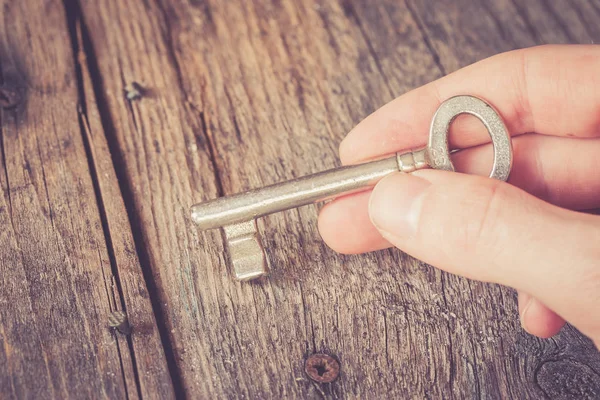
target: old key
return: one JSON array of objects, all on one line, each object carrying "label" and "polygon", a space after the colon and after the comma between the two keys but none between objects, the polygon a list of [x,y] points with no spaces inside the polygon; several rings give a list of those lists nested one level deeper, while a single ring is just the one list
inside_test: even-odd
[{"label": "old key", "polygon": [[267,260],[257,230],[256,219],[269,214],[302,206],[371,188],[386,175],[399,171],[409,173],[422,168],[432,168],[454,171],[454,167],[451,161],[448,140],[448,133],[450,125],[459,114],[471,114],[478,118],[485,126],[491,138],[494,151],[494,158],[490,178],[506,181],[512,168],[512,147],[511,140],[503,121],[495,109],[483,100],[472,96],[463,95],[449,98],[440,105],[432,119],[428,144],[422,149],[396,154],[388,158],[357,165],[342,167],[257,189],[200,203],[192,206],[191,211],[192,219],[200,230],[223,228],[237,279],[245,281],[257,278],[267,273]]}]

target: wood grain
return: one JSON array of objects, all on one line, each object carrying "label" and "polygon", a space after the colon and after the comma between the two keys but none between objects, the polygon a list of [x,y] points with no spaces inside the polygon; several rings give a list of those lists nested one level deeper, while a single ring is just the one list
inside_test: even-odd
[{"label": "wood grain", "polygon": [[[101,169],[91,170],[79,119],[80,102],[74,54],[62,2],[47,2],[39,7],[30,7],[23,3],[2,2],[3,29],[0,34],[0,62],[3,90],[15,90],[21,99],[15,106],[0,110],[2,141],[0,216],[2,229],[0,236],[0,357],[0,390],[3,398],[137,398],[143,393],[168,393],[171,383],[140,267],[133,248],[128,250],[134,255],[123,253],[130,224],[117,217],[125,212],[118,207],[121,195],[110,191],[116,183],[114,176],[102,176],[102,185],[95,187],[98,172],[109,175],[113,164]],[[135,332],[133,339],[110,332],[108,325],[108,314],[115,309],[130,311],[133,324],[143,318],[146,332]],[[115,196],[114,202],[103,203],[95,194],[96,189]],[[107,212],[111,229],[120,232],[113,237],[103,228]],[[98,160],[111,158],[100,148],[97,153]],[[139,346],[140,342],[158,345],[154,348]]]},{"label": "wood grain", "polygon": [[[309,206],[260,219],[259,224],[271,264],[271,276],[257,283],[235,283],[220,232],[198,233],[189,219],[189,206],[199,201],[338,166],[337,148],[344,135],[364,117],[397,96],[473,62],[502,51],[544,43],[591,43],[600,39],[600,5],[596,2],[448,1],[191,0],[105,0],[48,2],[45,9],[4,3],[4,20],[14,21],[3,31],[0,63],[5,83],[26,86],[24,104],[2,112],[2,195],[0,199],[1,245],[8,250],[1,252],[0,373],[0,389],[17,397],[50,397],[173,398],[596,398],[600,392],[600,356],[590,342],[569,326],[553,339],[538,340],[521,331],[512,290],[450,276],[394,250],[355,256],[340,256],[323,245],[316,228],[317,206]],[[341,361],[341,376],[331,384],[317,384],[304,375],[303,362],[313,352],[326,352]],[[135,331],[129,339],[111,335],[102,324],[109,310],[124,304]],[[140,98],[128,99],[126,89],[135,82],[142,88]],[[66,317],[80,328],[63,327]]]}]

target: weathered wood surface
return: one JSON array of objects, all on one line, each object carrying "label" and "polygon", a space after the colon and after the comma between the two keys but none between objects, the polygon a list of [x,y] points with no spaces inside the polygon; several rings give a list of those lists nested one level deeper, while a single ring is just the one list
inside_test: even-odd
[{"label": "weathered wood surface", "polygon": [[[220,232],[197,233],[188,216],[191,203],[337,166],[337,147],[344,134],[371,112],[398,95],[480,59],[505,50],[545,43],[591,43],[600,39],[600,3],[588,1],[359,1],[129,0],[18,2],[3,1],[1,10],[0,59],[3,89],[18,87],[23,101],[0,112],[2,130],[0,268],[0,393],[11,398],[74,397],[149,398],[445,398],[597,398],[600,394],[600,354],[570,326],[554,339],[538,341],[520,330],[513,291],[448,275],[393,250],[358,256],[338,256],[323,244],[316,229],[316,207],[306,207],[263,218],[259,224],[272,262],[270,278],[259,283],[237,283],[232,279]],[[331,353],[341,361],[341,378],[324,386],[310,381],[303,372],[304,359],[314,351]],[[134,330],[130,337],[110,332],[107,317],[114,308],[127,310]],[[123,90],[134,81],[144,88],[141,99],[128,100]]]},{"label": "weathered wood surface", "polygon": [[[6,103],[0,114],[2,130],[0,220],[0,392],[2,398],[118,398],[173,394],[173,388],[146,286],[137,255],[103,131],[92,114],[86,121],[84,100],[79,89],[84,83],[78,73],[63,4],[55,2],[36,6],[22,2],[3,2],[2,7],[2,34],[0,38],[1,95],[19,102],[13,107]],[[130,338],[112,334],[108,327],[108,315],[115,309],[125,309],[138,332]]]}]

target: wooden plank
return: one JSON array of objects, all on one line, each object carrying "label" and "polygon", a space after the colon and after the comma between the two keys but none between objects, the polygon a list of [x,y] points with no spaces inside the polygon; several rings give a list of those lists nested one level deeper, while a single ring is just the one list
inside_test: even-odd
[{"label": "wooden plank", "polygon": [[[535,22],[514,4],[502,2],[427,3],[287,0],[277,1],[107,1],[83,3],[82,79],[86,108],[82,118],[94,168],[109,173],[107,181],[97,178],[110,238],[117,237],[113,252],[127,265],[140,265],[130,250],[134,238],[150,283],[158,318],[165,340],[177,394],[203,398],[434,397],[522,397],[561,396],[573,381],[584,395],[593,391],[597,382],[598,357],[571,327],[555,340],[539,341],[520,331],[513,294],[499,287],[463,280],[443,273],[393,250],[358,256],[339,256],[324,246],[316,230],[316,207],[307,207],[264,218],[259,223],[271,261],[272,276],[260,283],[234,283],[219,231],[198,234],[188,217],[189,206],[197,201],[317,171],[337,165],[337,145],[346,132],[369,113],[405,91],[493,53],[546,40]],[[316,385],[303,374],[303,360],[314,351],[324,351],[339,357],[342,369],[341,378],[332,384]],[[136,237],[117,227],[127,223],[106,149],[111,151]],[[570,36],[561,40],[588,40],[595,18],[591,11],[585,13],[587,31],[569,20]],[[135,303],[135,285],[123,285],[123,296],[139,318],[148,318],[148,303]],[[557,19],[549,23],[559,32],[561,15],[583,15],[566,5],[553,7]],[[144,87],[140,100],[125,99],[124,88],[135,81]],[[164,368],[153,383],[161,391]],[[530,15],[536,15],[538,3],[524,9]],[[142,340],[133,344],[136,354],[144,348]],[[1,385],[14,385],[6,378]]]},{"label": "wooden plank", "polygon": [[80,84],[85,105],[79,108],[82,132],[89,147],[89,157],[96,178],[102,210],[105,216],[105,229],[108,233],[111,257],[117,268],[120,293],[126,308],[130,325],[132,326],[131,347],[135,356],[136,366],[140,388],[140,397],[165,399],[172,398],[175,394],[172,381],[165,354],[150,298],[150,293],[145,281],[149,281],[152,289],[153,280],[151,276],[144,278],[139,257],[125,204],[115,168],[120,165],[120,161],[109,147],[107,133],[112,127],[103,125],[97,105],[84,48],[84,40],[81,34],[80,21],[76,21],[78,67],[81,71]]},{"label": "wooden plank", "polygon": [[[135,255],[125,254],[122,249],[131,233],[127,220],[119,219],[125,210],[118,207],[120,194],[106,189],[117,182],[109,167],[90,172],[86,150],[88,138],[83,138],[78,115],[79,99],[77,75],[68,27],[62,2],[46,1],[42,7],[6,1],[0,7],[4,25],[0,35],[0,66],[2,81],[1,94],[21,100],[0,110],[1,145],[0,248],[0,391],[4,398],[136,398],[147,392],[168,394],[170,385],[166,362],[159,349],[141,347],[140,342],[161,344],[139,264]],[[131,311],[134,324],[143,319],[146,323],[144,332],[134,331],[133,339],[111,332],[108,325],[109,312],[116,309]],[[102,189],[117,198],[111,203],[96,197],[97,171],[109,175],[102,177]],[[110,160],[108,153],[102,148],[95,153],[98,160]],[[107,212],[110,231],[103,230]]]},{"label": "wooden plank", "polygon": [[[113,1],[82,3],[84,28],[91,40],[85,50],[96,87],[95,93],[105,126],[112,135],[111,151],[123,162],[119,164],[121,181],[130,193],[125,199],[135,216],[133,223],[141,244],[140,249],[158,293],[157,312],[163,317],[163,328],[172,347],[166,349],[168,356],[185,379],[184,386],[189,397],[224,397],[223,393],[235,391],[237,378],[230,373],[239,368],[237,359],[229,356],[230,347],[235,345],[230,329],[223,328],[235,325],[235,315],[232,311],[232,304],[238,304],[239,289],[230,283],[223,261],[224,255],[219,232],[214,232],[208,235],[213,246],[200,247],[198,234],[194,231],[189,220],[189,208],[195,197],[212,197],[217,195],[209,148],[202,127],[203,119],[181,91],[178,73],[174,67],[170,49],[164,39],[166,27],[162,24],[161,11],[155,3]],[[142,98],[130,102],[123,93],[135,81],[144,88]]]}]

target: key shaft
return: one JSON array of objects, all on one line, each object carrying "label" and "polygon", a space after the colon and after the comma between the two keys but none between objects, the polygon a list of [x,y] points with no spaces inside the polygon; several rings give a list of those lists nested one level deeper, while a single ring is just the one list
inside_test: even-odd
[{"label": "key shaft", "polygon": [[398,171],[410,172],[427,166],[424,149],[418,151],[399,154],[383,159],[356,165],[341,167],[237,194],[219,198],[202,203],[193,206],[191,212],[193,220],[200,230],[212,229],[258,218],[270,214],[306,205],[365,190],[372,187],[380,180],[387,175]]}]

